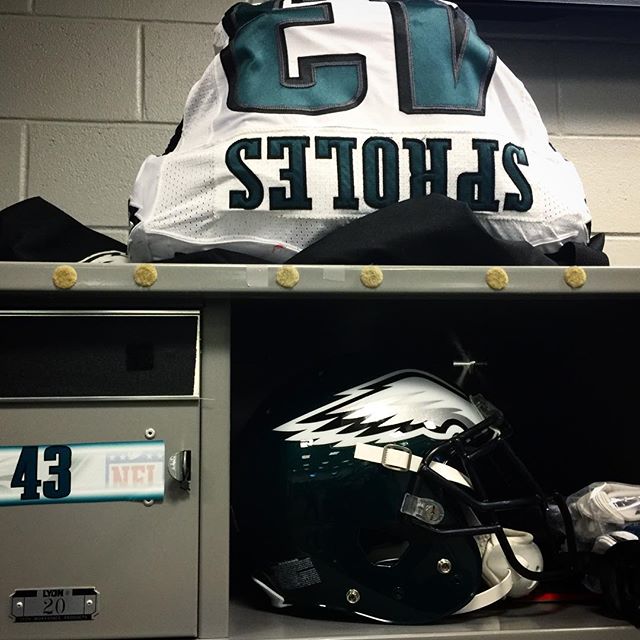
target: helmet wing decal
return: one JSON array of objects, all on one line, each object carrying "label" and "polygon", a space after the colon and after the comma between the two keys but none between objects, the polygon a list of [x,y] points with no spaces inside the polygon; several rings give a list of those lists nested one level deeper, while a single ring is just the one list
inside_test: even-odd
[{"label": "helmet wing decal", "polygon": [[313,445],[332,445],[338,447],[354,446],[359,443],[387,443],[403,441],[420,436],[425,436],[434,440],[447,440],[482,420],[481,416],[465,396],[445,383],[421,371],[406,370],[392,373],[337,394],[335,401],[277,427],[275,431],[292,433],[285,439]]}]

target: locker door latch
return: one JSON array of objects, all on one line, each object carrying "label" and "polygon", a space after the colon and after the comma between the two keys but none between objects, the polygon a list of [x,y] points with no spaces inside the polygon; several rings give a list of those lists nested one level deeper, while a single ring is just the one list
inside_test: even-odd
[{"label": "locker door latch", "polygon": [[181,488],[186,491],[190,491],[191,473],[191,450],[183,450],[170,455],[168,462],[168,470],[171,477],[179,483]]}]

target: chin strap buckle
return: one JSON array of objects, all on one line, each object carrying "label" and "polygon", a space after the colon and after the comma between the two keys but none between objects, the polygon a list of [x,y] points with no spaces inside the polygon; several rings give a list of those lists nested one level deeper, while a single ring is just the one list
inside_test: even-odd
[{"label": "chin strap buckle", "polygon": [[386,468],[394,471],[405,472],[410,471],[417,472],[422,462],[422,457],[413,455],[410,448],[394,443],[390,443],[383,446],[372,445],[363,443],[358,443],[355,448],[353,456],[356,459],[379,464]]},{"label": "chin strap buckle", "polygon": [[380,464],[385,468],[396,471],[406,472],[411,470],[412,452],[410,448],[394,443],[385,444],[382,450]]}]

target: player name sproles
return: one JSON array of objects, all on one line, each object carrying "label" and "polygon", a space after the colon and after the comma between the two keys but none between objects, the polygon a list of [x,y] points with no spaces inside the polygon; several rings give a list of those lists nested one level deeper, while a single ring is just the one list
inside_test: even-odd
[{"label": "player name sproles", "polygon": [[[393,204],[404,198],[437,193],[466,202],[473,211],[528,211],[533,203],[533,191],[526,175],[529,163],[526,149],[513,143],[470,136],[439,137],[379,136],[358,137],[342,136],[290,136],[244,137],[230,144],[226,150],[225,164],[238,185],[228,189],[228,208],[233,209],[254,209],[264,206],[271,210],[312,210],[319,206],[340,210],[372,210]],[[467,170],[462,172],[449,170],[452,165]]]}]

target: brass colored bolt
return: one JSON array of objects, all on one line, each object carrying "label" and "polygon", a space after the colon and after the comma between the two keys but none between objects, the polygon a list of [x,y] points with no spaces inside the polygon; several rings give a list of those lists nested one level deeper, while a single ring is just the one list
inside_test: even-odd
[{"label": "brass colored bolt", "polygon": [[57,267],[56,267],[53,273],[52,280],[55,287],[59,289],[70,289],[76,284],[78,276],[74,267],[67,265],[62,265]]},{"label": "brass colored bolt", "polygon": [[377,266],[366,266],[362,268],[360,276],[361,283],[368,288],[374,289],[380,286],[384,279],[382,270]]},{"label": "brass colored bolt", "polygon": [[488,269],[485,276],[485,281],[490,288],[494,290],[502,290],[507,287],[509,280],[507,272],[502,267],[493,267]]},{"label": "brass colored bolt", "polygon": [[283,265],[278,271],[276,275],[276,280],[277,284],[284,288],[290,289],[296,286],[301,278],[296,267],[289,265]]},{"label": "brass colored bolt", "polygon": [[155,284],[158,277],[157,268],[151,264],[141,264],[136,267],[134,274],[134,280],[137,285],[148,288]]},{"label": "brass colored bolt", "polygon": [[582,287],[586,283],[587,277],[586,271],[582,268],[577,266],[573,266],[566,269],[564,273],[564,281],[570,288],[574,289]]}]

